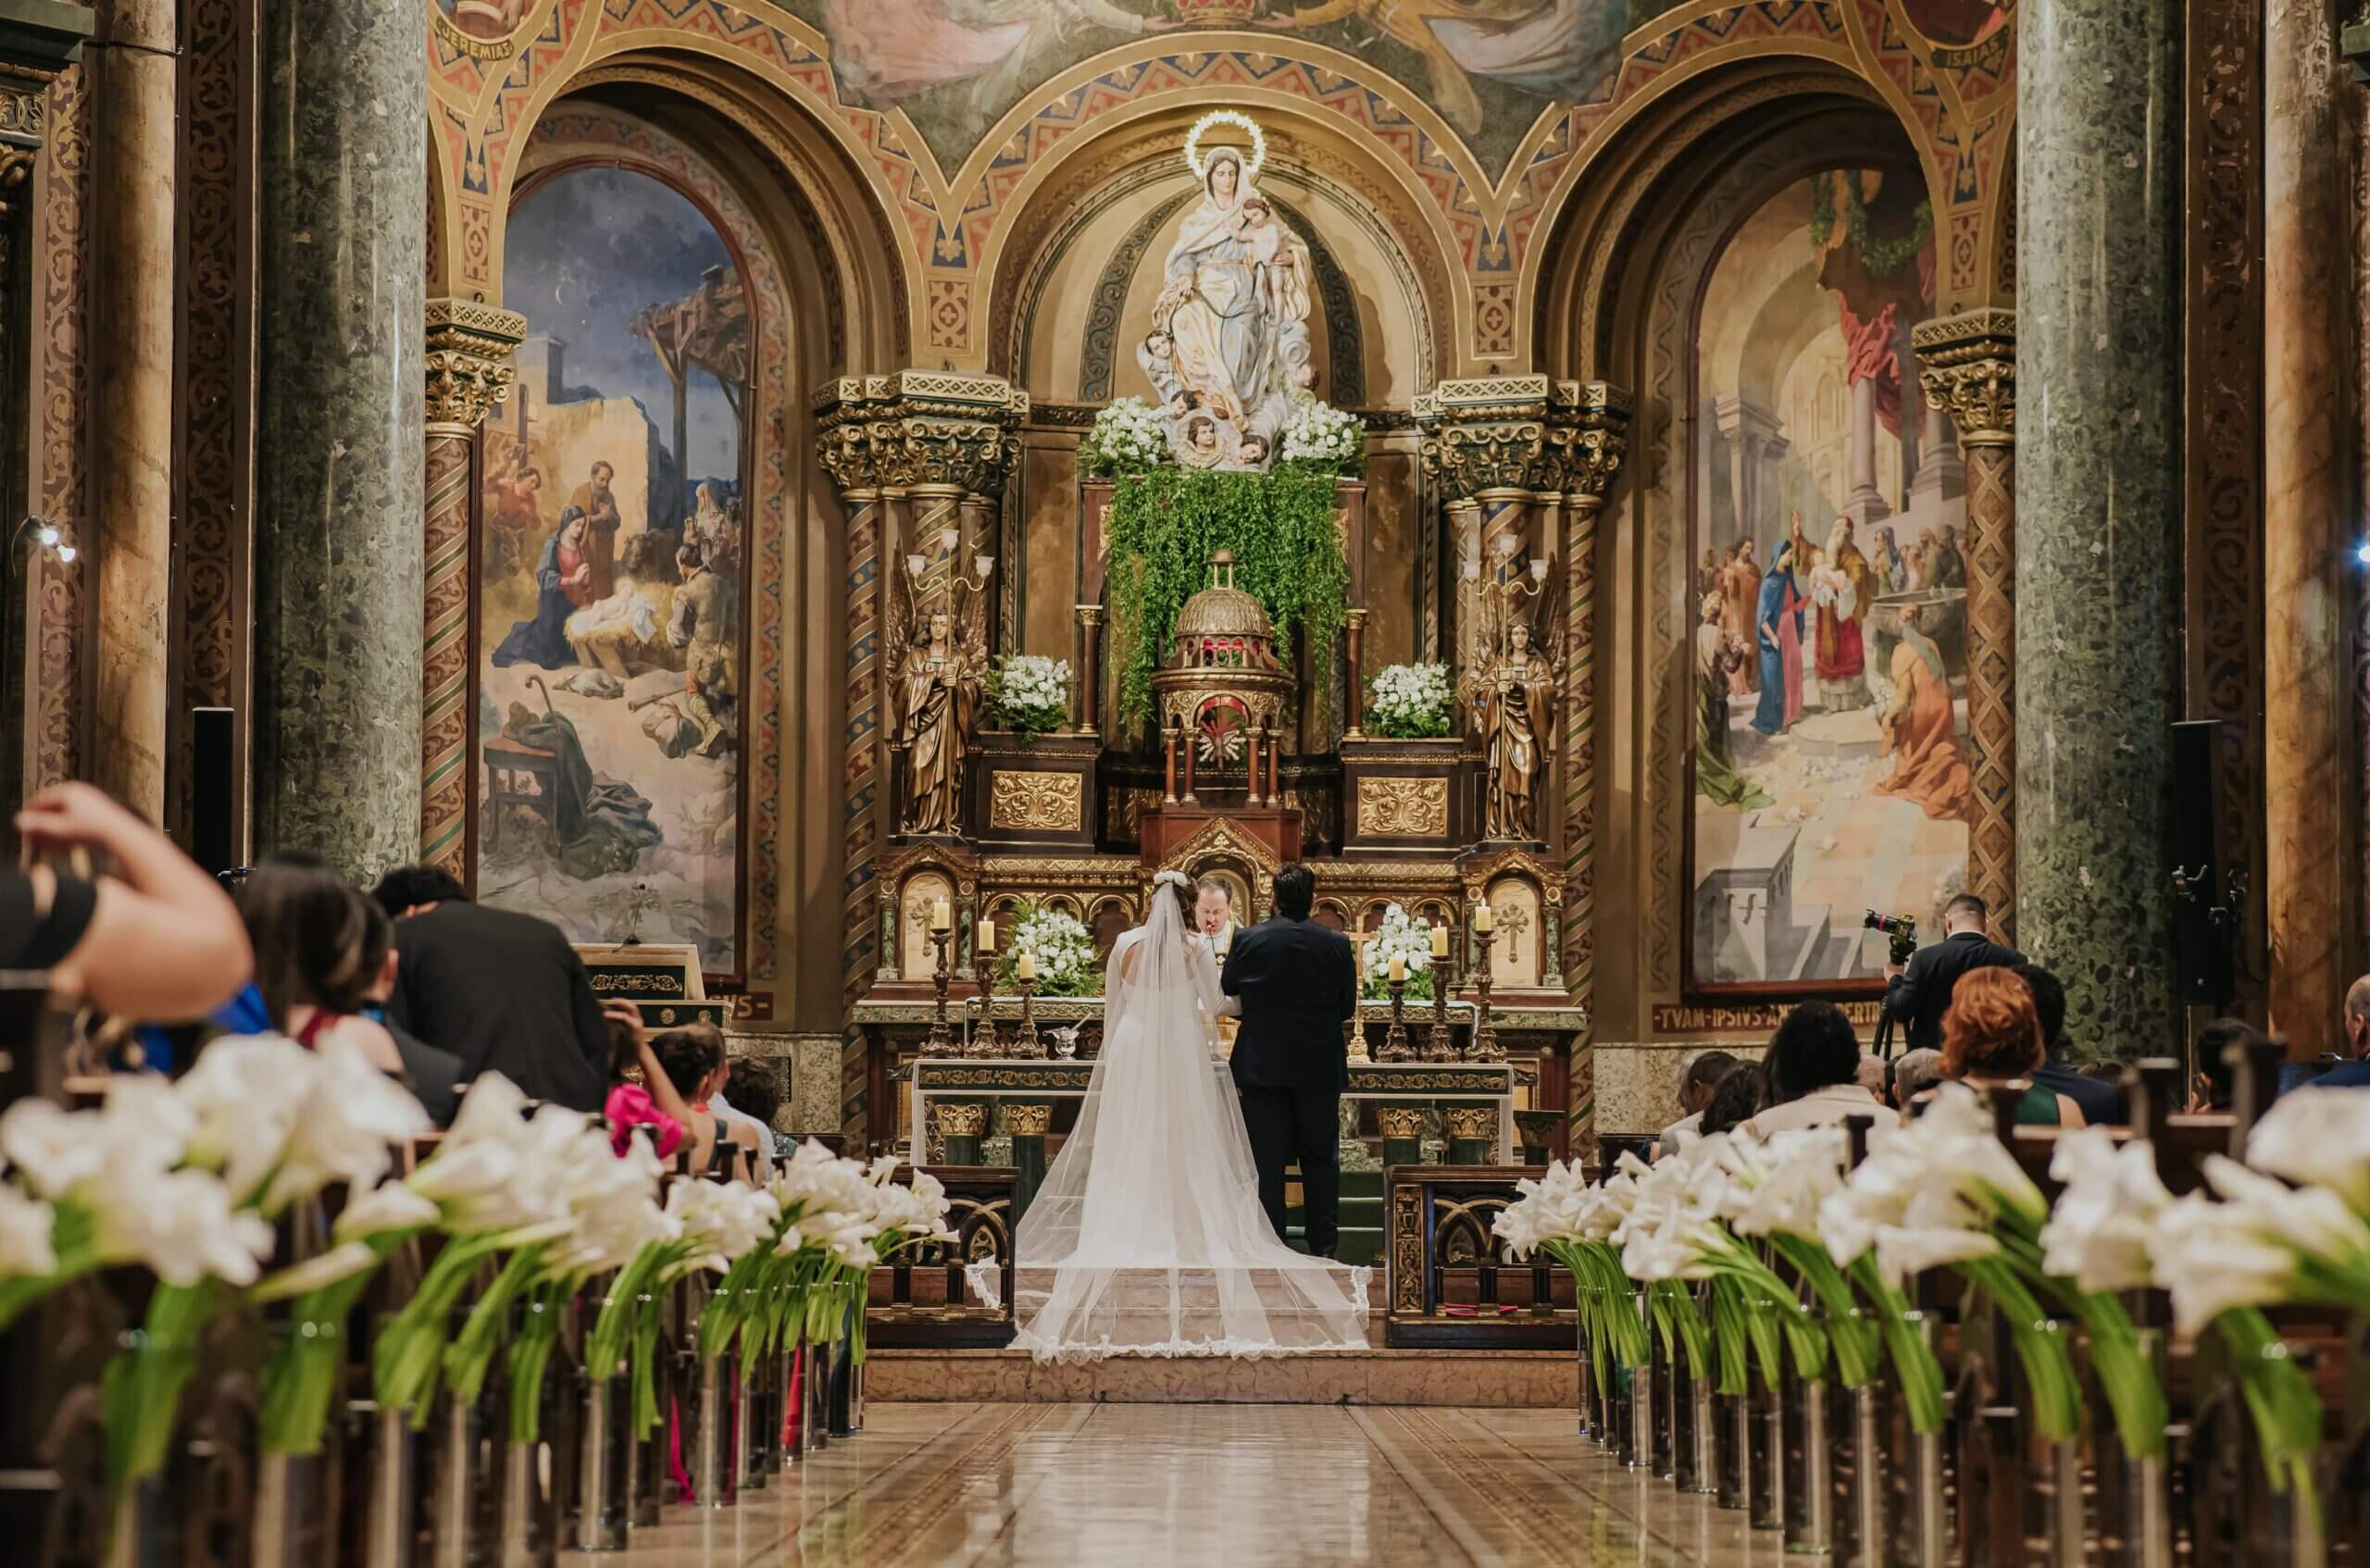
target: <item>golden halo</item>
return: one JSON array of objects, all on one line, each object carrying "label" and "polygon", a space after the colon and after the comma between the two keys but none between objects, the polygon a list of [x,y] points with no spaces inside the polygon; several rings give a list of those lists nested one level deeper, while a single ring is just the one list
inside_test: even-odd
[{"label": "golden halo", "polygon": [[1266,145],[1264,134],[1256,123],[1245,114],[1232,109],[1219,109],[1204,115],[1190,129],[1185,149],[1189,167],[1198,181],[1206,182],[1205,168],[1200,150],[1200,140],[1208,130],[1220,125],[1231,125],[1249,132],[1252,145],[1244,168],[1245,183],[1255,179],[1264,163]]}]

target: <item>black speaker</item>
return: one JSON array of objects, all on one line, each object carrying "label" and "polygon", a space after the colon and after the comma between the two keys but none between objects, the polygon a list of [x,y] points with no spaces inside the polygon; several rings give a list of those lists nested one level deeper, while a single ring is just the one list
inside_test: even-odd
[{"label": "black speaker", "polygon": [[2172,849],[2177,941],[2185,1003],[2227,1010],[2235,989],[2234,955],[2240,916],[2229,867],[2224,862],[2217,838],[2217,811],[2226,758],[2237,728],[2219,719],[2176,722],[2171,728],[2173,775]]},{"label": "black speaker", "polygon": [[236,766],[234,710],[224,707],[201,707],[192,710],[193,765],[192,790],[192,855],[206,871],[218,876],[238,865],[234,835]]}]

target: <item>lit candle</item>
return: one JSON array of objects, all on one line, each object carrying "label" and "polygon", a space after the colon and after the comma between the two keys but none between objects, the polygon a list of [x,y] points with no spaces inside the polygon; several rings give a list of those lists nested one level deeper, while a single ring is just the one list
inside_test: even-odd
[{"label": "lit candle", "polygon": [[1473,912],[1473,928],[1478,933],[1491,933],[1493,929],[1493,912],[1486,901],[1476,901]]},{"label": "lit candle", "polygon": [[997,948],[997,931],[994,922],[988,918],[980,918],[977,924],[975,944],[976,952],[981,955],[994,954]]},{"label": "lit candle", "polygon": [[1395,984],[1404,982],[1406,977],[1406,961],[1403,955],[1394,953],[1389,961],[1389,979]]},{"label": "lit candle", "polygon": [[1435,958],[1443,958],[1450,952],[1448,927],[1443,923],[1433,925],[1430,928],[1430,952]]},{"label": "lit candle", "polygon": [[951,907],[948,901],[942,898],[934,902],[931,911],[929,927],[933,933],[951,930]]},{"label": "lit candle", "polygon": [[1017,965],[1017,977],[1023,981],[1033,981],[1037,977],[1036,962],[1032,951],[1024,948],[1018,954]]}]

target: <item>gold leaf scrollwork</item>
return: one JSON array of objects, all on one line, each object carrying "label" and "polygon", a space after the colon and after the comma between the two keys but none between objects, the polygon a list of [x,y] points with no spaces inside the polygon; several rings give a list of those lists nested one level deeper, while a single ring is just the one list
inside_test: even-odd
[{"label": "gold leaf scrollwork", "polygon": [[1002,1129],[1010,1137],[1042,1137],[1050,1131],[1052,1109],[1051,1104],[1032,1104],[1005,1102],[1001,1109]]},{"label": "gold leaf scrollwork", "polygon": [[989,810],[989,827],[1001,829],[1038,831],[1078,831],[1082,826],[1082,777],[1074,773],[1035,773],[997,770],[992,774]]},{"label": "gold leaf scrollwork", "polygon": [[1442,778],[1362,778],[1358,781],[1357,805],[1361,832],[1378,836],[1433,838],[1444,837],[1448,828],[1448,782]]},{"label": "gold leaf scrollwork", "polygon": [[1483,1139],[1494,1141],[1499,1134],[1499,1113],[1494,1105],[1451,1107],[1444,1112],[1449,1138],[1461,1140]]},{"label": "gold leaf scrollwork", "polygon": [[983,1104],[941,1101],[929,1104],[930,1129],[939,1139],[980,1137],[985,1128],[987,1107]]},{"label": "gold leaf scrollwork", "polygon": [[1377,1110],[1378,1124],[1386,1139],[1418,1139],[1423,1135],[1426,1112],[1422,1107],[1384,1106]]}]

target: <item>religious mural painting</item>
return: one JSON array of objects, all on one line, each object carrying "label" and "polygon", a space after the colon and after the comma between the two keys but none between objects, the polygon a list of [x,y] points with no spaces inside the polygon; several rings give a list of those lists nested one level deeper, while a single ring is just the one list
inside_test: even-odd
[{"label": "religious mural painting", "polygon": [[1902,9],[1912,26],[1931,43],[1946,45],[1963,45],[1982,42],[2008,25],[2007,8],[1994,0],[1902,0]]},{"label": "religious mural painting", "polygon": [[435,0],[430,12],[434,31],[440,40],[461,54],[483,60],[506,59],[516,52],[517,35],[535,13],[543,9],[537,0]]},{"label": "religious mural painting", "polygon": [[1221,29],[1268,32],[1342,50],[1407,83],[1463,137],[1494,180],[1538,118],[1556,103],[1598,100],[1609,92],[1623,36],[1634,24],[1669,7],[1670,0],[1327,0],[1300,6],[1288,0],[1003,0],[990,6],[954,0],[790,0],[791,8],[828,36],[832,67],[842,98],[870,108],[905,111],[944,169],[956,168],[995,122],[1038,85],[1096,54],[1143,38]]},{"label": "religious mural painting", "polygon": [[1935,245],[1922,180],[1900,168],[1833,171],[1788,186],[1758,209],[1730,239],[1707,282],[1695,342],[1696,442],[1690,556],[1695,741],[1691,761],[1690,987],[1786,987],[1811,993],[1880,976],[1885,947],[1861,930],[1865,909],[1909,916],[1936,932],[1941,905],[1964,887],[1971,803],[1965,712],[1965,482],[1952,431],[1918,394],[1909,331],[1933,312]]},{"label": "religious mural painting", "polygon": [[505,299],[530,321],[511,400],[486,429],[478,558],[480,805],[476,880],[480,901],[553,918],[576,940],[690,942],[710,974],[738,973],[745,558],[742,513],[752,330],[741,267],[705,211],[668,183],[630,168],[578,166],[536,182],[516,205],[508,227]]}]

